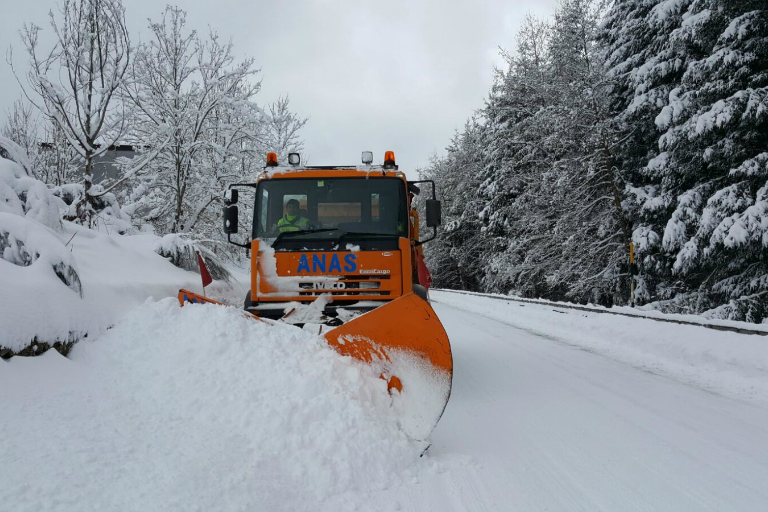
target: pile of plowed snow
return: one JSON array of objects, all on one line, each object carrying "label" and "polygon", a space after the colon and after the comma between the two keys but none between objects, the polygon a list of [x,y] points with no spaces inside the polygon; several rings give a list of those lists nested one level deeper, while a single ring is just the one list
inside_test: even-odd
[{"label": "pile of plowed snow", "polygon": [[373,492],[414,476],[422,447],[407,438],[398,427],[385,384],[369,367],[335,353],[318,337],[297,328],[254,321],[233,308],[192,305],[182,308],[172,299],[146,303],[129,313],[101,338],[76,344],[68,360],[52,350],[37,358],[16,357],[0,364],[2,438],[0,444],[0,502],[10,510],[317,510],[332,495]]}]

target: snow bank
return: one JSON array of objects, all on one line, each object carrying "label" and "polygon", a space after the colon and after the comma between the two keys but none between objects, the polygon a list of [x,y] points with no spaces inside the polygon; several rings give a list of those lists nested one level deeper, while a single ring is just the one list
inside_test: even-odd
[{"label": "snow bank", "polygon": [[234,308],[190,305],[181,309],[171,298],[137,307],[98,340],[80,342],[67,359],[52,351],[39,358],[16,358],[0,363],[0,388],[5,391],[0,417],[4,433],[0,441],[0,503],[12,510],[318,510],[334,495],[375,491],[414,477],[421,447],[408,440],[396,423],[386,385],[368,366],[335,353],[318,337],[296,328],[253,321]]},{"label": "snow bank", "polygon": [[[656,322],[643,318],[635,318],[558,308],[552,305],[524,304],[478,296],[474,296],[431,290],[430,295],[434,300],[474,313],[501,321],[513,327],[570,345],[601,354],[614,359],[731,397],[768,403],[768,339],[763,336],[717,331],[695,326]],[[552,310],[559,312],[558,322],[552,322]],[[764,326],[741,323],[752,328]]]},{"label": "snow bank", "polygon": [[[121,207],[115,195],[110,192],[105,192],[102,185],[94,184],[90,192],[95,212],[94,229],[103,230],[109,233],[114,232],[121,234],[135,233],[136,229],[132,225],[130,216],[127,212],[133,209],[129,207]],[[51,189],[52,194],[63,201],[62,211],[64,218],[75,218],[77,214],[77,205],[85,199],[85,193],[83,184],[65,184]]]},{"label": "snow bank", "polygon": [[595,310],[596,312],[603,311],[607,313],[615,313],[642,318],[655,318],[667,321],[679,321],[706,326],[719,326],[736,328],[754,331],[768,332],[768,322],[762,324],[717,318],[703,314],[699,315],[667,312],[657,309],[661,303],[656,302],[633,308],[628,306],[617,306],[609,307],[593,304],[579,304],[571,302],[562,302],[543,299],[525,298],[510,294],[482,293],[465,291],[435,290],[439,292],[482,297],[495,297],[500,299],[521,300],[531,303],[540,303],[544,305],[569,307],[573,306]]},{"label": "snow bank", "polygon": [[[34,343],[72,342],[87,336],[96,336],[112,325],[131,308],[153,296],[158,298],[174,296],[181,287],[199,289],[199,275],[175,267],[154,249],[170,245],[155,235],[118,236],[134,232],[128,216],[120,207],[114,195],[109,192],[96,198],[96,229],[90,230],[76,224],[61,221],[61,214],[73,209],[83,197],[83,185],[71,184],[52,188],[33,178],[16,162],[0,157],[0,300],[0,355],[8,349],[15,353]],[[241,301],[246,292],[243,286],[231,281],[231,273],[212,263],[211,270],[213,277],[227,282],[216,282],[207,290],[218,300],[225,292]],[[93,186],[94,193],[101,193],[101,186]],[[196,272],[197,262],[193,251],[193,265]],[[213,256],[206,252],[209,262],[213,262]],[[4,147],[6,153],[16,154]]]},{"label": "snow bank", "polygon": [[23,168],[15,162],[6,159],[0,158],[0,211],[26,217],[53,229],[61,229],[60,212],[65,206],[64,202],[54,196],[43,182],[27,176]]},{"label": "snow bank", "polygon": [[22,217],[0,212],[0,259],[17,267],[5,267],[4,273],[15,270],[30,280],[36,279],[32,275],[24,273],[20,267],[33,267],[29,270],[36,273],[38,278],[46,275],[51,278],[58,277],[62,283],[82,297],[82,291],[75,260],[65,246],[55,235],[39,224]]},{"label": "snow bank", "polygon": [[199,273],[198,251],[201,254],[212,278],[229,282],[233,277],[224,265],[214,253],[203,246],[183,237],[178,234],[168,234],[158,241],[155,248],[155,252],[167,259],[176,266],[185,270]]},{"label": "snow bank", "polygon": [[[16,351],[28,345],[35,337],[44,342],[62,341],[97,336],[113,325],[132,308],[141,304],[149,297],[161,298],[175,296],[179,288],[201,289],[200,275],[180,269],[155,252],[160,237],[148,234],[125,236],[97,232],[72,223],[65,222],[61,231],[48,230],[40,225],[12,215],[0,213],[0,232],[10,217],[24,223],[41,239],[45,234],[45,244],[35,242],[34,247],[48,263],[47,268],[38,263],[23,267],[0,259],[0,346]],[[232,296],[241,301],[246,292],[242,284],[215,281],[207,289],[209,296],[220,299]],[[56,261],[61,261],[77,272],[81,286],[82,297],[64,285],[51,268]]]},{"label": "snow bank", "polygon": [[[27,155],[25,150],[20,146],[10,139],[0,135],[0,149],[2,149],[13,162],[19,164],[23,169],[25,177],[33,173],[31,173],[32,166]],[[0,155],[0,163],[3,159]]]}]

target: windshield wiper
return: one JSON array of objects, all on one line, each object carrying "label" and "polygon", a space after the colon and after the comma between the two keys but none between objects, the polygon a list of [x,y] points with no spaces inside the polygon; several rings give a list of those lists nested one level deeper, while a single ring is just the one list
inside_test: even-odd
[{"label": "windshield wiper", "polygon": [[390,238],[399,238],[399,235],[393,234],[369,232],[347,231],[343,231],[337,239],[337,242],[341,242],[343,239],[358,235],[362,237],[367,237]]},{"label": "windshield wiper", "polygon": [[320,228],[322,229],[289,231],[281,232],[272,243],[272,247],[274,247],[283,239],[296,235],[336,231],[341,231],[336,241],[339,244],[343,239],[356,236],[365,237],[390,238],[399,238],[399,235],[395,234],[378,233],[374,232],[342,231],[339,228]]},{"label": "windshield wiper", "polygon": [[290,236],[304,234],[324,232],[335,231],[339,228],[323,228],[321,229],[300,230],[292,231],[285,231],[278,234],[278,235],[272,243],[272,247],[275,247],[276,244],[283,239]]}]

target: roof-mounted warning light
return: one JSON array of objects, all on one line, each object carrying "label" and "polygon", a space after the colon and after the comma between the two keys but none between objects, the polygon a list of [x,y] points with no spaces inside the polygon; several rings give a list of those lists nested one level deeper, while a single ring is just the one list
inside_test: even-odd
[{"label": "roof-mounted warning light", "polygon": [[387,168],[396,168],[395,157],[395,156],[393,151],[387,151],[385,152],[384,163],[384,167]]},{"label": "roof-mounted warning light", "polygon": [[366,165],[371,165],[373,161],[373,152],[371,151],[363,151],[362,154],[362,163]]},{"label": "roof-mounted warning light", "polygon": [[298,166],[299,165],[301,160],[300,155],[299,153],[289,153],[288,160],[290,165],[294,166]]},{"label": "roof-mounted warning light", "polygon": [[278,166],[278,162],[277,155],[275,152],[270,152],[267,155],[266,167],[274,167]]}]

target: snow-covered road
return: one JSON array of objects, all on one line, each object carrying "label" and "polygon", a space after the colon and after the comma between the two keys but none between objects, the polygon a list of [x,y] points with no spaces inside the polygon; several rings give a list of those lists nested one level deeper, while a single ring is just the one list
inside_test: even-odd
[{"label": "snow-covered road", "polygon": [[[768,511],[768,409],[763,402],[731,399],[637,365],[618,361],[546,334],[546,325],[533,330],[526,327],[536,315],[547,315],[552,323],[559,322],[564,315],[546,308],[514,306],[518,314],[502,321],[439,302],[434,305],[451,338],[455,363],[453,394],[443,418],[434,432],[430,457],[445,464],[445,471],[414,485],[379,496],[381,508],[388,500],[405,510],[636,511]],[[437,301],[456,303],[456,296],[434,294]],[[498,300],[485,303],[500,316]],[[461,298],[479,309],[479,299]],[[636,320],[639,329],[650,321]]]}]

